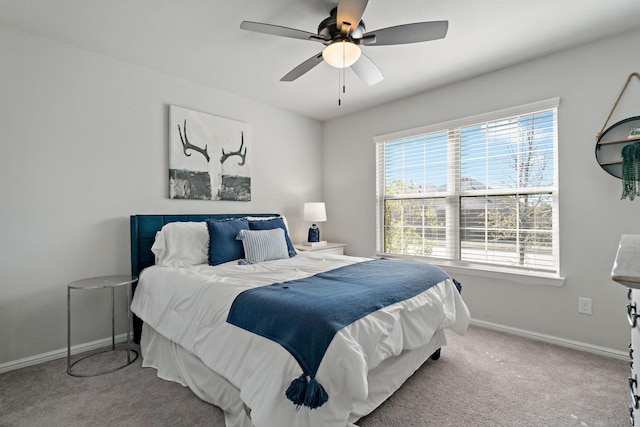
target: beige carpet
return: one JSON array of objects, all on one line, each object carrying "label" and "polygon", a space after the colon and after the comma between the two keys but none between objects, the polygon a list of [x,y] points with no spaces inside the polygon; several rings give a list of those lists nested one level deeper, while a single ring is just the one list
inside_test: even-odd
[{"label": "beige carpet", "polygon": [[[396,426],[400,427],[471,426],[583,426],[621,427],[630,425],[628,414],[629,396],[627,381],[630,372],[628,362],[576,351],[472,326],[465,337],[448,334],[449,345],[443,348],[441,360],[427,362],[403,387],[378,409],[357,423],[362,427]],[[110,374],[88,378],[77,378],[66,375],[66,358],[0,375],[0,426],[224,426],[223,416],[220,410],[200,400],[186,388],[157,378],[153,369],[141,369],[139,359],[130,366]]]}]

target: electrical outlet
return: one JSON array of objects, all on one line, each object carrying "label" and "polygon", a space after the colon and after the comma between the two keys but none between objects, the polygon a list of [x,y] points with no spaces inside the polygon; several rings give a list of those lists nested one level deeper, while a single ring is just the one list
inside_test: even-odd
[{"label": "electrical outlet", "polygon": [[583,314],[587,314],[591,315],[592,313],[592,300],[589,298],[579,297],[578,306],[578,312]]}]

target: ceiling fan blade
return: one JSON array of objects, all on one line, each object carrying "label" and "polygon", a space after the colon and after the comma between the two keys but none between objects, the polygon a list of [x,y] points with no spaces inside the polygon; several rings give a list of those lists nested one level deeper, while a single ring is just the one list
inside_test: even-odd
[{"label": "ceiling fan blade", "polygon": [[302,63],[296,67],[283,77],[279,81],[293,81],[300,77],[309,71],[323,61],[322,51],[320,53],[310,58]]},{"label": "ceiling fan blade", "polygon": [[384,77],[381,72],[378,68],[369,57],[368,58],[363,52],[360,57],[351,67],[355,74],[369,86],[375,85],[384,79]]},{"label": "ceiling fan blade", "polygon": [[[372,46],[392,45],[422,42],[445,38],[448,28],[448,21],[432,21],[430,22],[421,22],[389,27],[377,30],[364,34],[363,39],[365,39],[364,44]],[[372,41],[367,43],[366,37],[370,37]]]},{"label": "ceiling fan blade", "polygon": [[325,40],[316,34],[301,30],[285,27],[270,24],[247,21],[243,21],[240,26],[240,28],[245,30],[267,34],[285,37],[307,40],[321,41]]},{"label": "ceiling fan blade", "polygon": [[[358,27],[369,0],[339,0],[337,8],[337,17],[336,22],[338,29],[340,29],[342,34],[344,35],[348,34],[350,30],[354,30]],[[347,26],[342,24],[347,23]]]}]

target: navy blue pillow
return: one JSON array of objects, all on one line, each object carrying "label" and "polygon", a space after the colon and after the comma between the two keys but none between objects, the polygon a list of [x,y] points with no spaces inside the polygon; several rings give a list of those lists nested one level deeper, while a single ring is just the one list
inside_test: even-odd
[{"label": "navy blue pillow", "polygon": [[244,219],[212,220],[206,220],[209,236],[209,250],[208,259],[209,265],[213,266],[227,262],[244,258],[244,251],[242,241],[235,239],[241,229],[249,230],[248,220]]},{"label": "navy blue pillow", "polygon": [[276,228],[281,228],[284,230],[287,246],[289,257],[297,256],[297,253],[290,239],[284,222],[282,218],[275,218],[267,220],[249,220],[249,229],[254,230],[268,230]]}]

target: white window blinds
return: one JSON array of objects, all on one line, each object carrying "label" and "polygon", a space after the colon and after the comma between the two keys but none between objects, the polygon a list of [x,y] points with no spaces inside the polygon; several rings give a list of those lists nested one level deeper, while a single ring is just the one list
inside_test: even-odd
[{"label": "white window blinds", "polygon": [[558,98],[462,120],[376,138],[378,225],[378,252],[383,254],[431,257],[464,264],[495,266],[558,273],[557,188],[557,112]]}]

